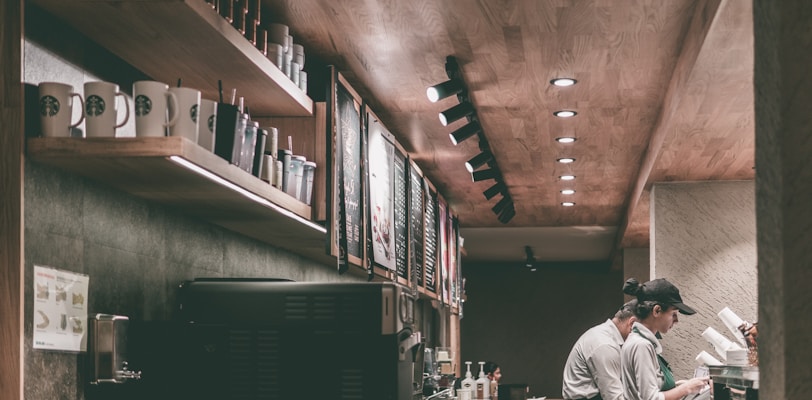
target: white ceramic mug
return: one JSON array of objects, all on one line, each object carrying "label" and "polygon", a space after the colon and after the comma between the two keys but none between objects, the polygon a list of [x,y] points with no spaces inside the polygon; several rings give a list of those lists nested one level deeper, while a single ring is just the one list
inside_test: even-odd
[{"label": "white ceramic mug", "polygon": [[283,70],[284,66],[284,48],[282,44],[276,43],[268,43],[268,52],[267,56],[269,60],[281,70]]},{"label": "white ceramic mug", "polygon": [[39,84],[39,108],[41,120],[41,125],[42,135],[46,137],[70,137],[71,128],[78,126],[84,119],[84,112],[80,112],[80,119],[75,123],[71,123],[73,111],[73,97],[76,97],[80,103],[80,111],[84,109],[84,103],[81,95],[75,92],[72,86],[66,84],[54,82],[44,82]]},{"label": "white ceramic mug", "polygon": [[289,32],[289,28],[287,25],[275,23],[270,23],[272,24],[268,24],[268,40],[269,42],[281,44],[283,46],[282,53],[286,52],[288,44],[287,39]]},{"label": "white ceramic mug", "polygon": [[199,112],[198,131],[198,144],[202,147],[210,151],[214,151],[214,145],[216,137],[216,124],[217,102],[212,100],[202,99]]},{"label": "white ceramic mug", "polygon": [[[125,125],[130,118],[128,97],[125,94],[119,91],[119,85],[108,82],[86,82],[84,86],[85,101],[84,105],[86,129],[86,137],[115,137],[116,129]],[[121,123],[116,123],[118,114],[117,99],[120,95],[124,100],[125,117]]]},{"label": "white ceramic mug", "polygon": [[166,127],[175,125],[178,119],[178,114],[173,115],[171,119],[167,120],[169,106],[170,102],[177,109],[178,100],[176,95],[168,90],[169,86],[165,83],[152,81],[138,81],[133,84],[133,91],[136,129],[136,136],[141,137],[155,137],[166,136]]},{"label": "white ceramic mug", "polygon": [[300,89],[306,93],[307,93],[307,72],[305,71],[300,71],[299,76],[299,80],[298,85]]},{"label": "white ceramic mug", "polygon": [[293,62],[297,63],[300,69],[304,68],[305,59],[305,55],[303,46],[299,44],[293,44],[292,48],[293,50]]},{"label": "white ceramic mug", "polygon": [[195,143],[198,143],[198,119],[201,97],[200,91],[195,89],[183,87],[171,87],[168,91],[176,96],[177,102],[169,105],[169,113],[171,118],[176,120],[177,122],[169,127],[169,135],[185,137]]}]

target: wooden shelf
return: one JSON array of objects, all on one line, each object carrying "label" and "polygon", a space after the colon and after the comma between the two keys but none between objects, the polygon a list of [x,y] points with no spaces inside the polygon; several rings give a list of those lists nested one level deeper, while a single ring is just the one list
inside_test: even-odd
[{"label": "wooden shelf", "polygon": [[278,68],[203,0],[29,0],[38,6],[61,19],[124,60],[154,79],[172,85],[180,78],[184,86],[201,90],[203,98],[218,100],[218,80],[222,80],[225,93],[229,97],[232,88],[237,88],[237,96],[244,97],[254,116],[310,116],[313,110],[313,101]]},{"label": "wooden shelf", "polygon": [[[310,222],[311,208],[303,203],[182,137],[146,137],[142,138],[31,138],[27,140],[27,156],[37,162],[54,166],[122,190],[135,196],[162,204],[245,235],[304,256],[327,265],[335,265],[337,259],[326,254],[326,229],[319,224]],[[217,181],[212,175],[239,187],[244,193]]]}]

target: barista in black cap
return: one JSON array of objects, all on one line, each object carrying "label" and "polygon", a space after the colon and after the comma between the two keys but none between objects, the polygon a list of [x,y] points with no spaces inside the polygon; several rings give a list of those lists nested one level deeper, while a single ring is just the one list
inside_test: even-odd
[{"label": "barista in black cap", "polygon": [[678,314],[691,315],[697,312],[683,302],[677,287],[665,279],[660,278],[640,284],[636,279],[632,278],[625,282],[622,292],[637,297],[638,303],[634,313],[637,319],[621,351],[621,374],[625,400],[676,400],[690,394],[699,393],[708,383],[708,377],[693,378],[677,385],[668,364],[661,355],[662,349],[658,336],[667,333],[678,320]]}]

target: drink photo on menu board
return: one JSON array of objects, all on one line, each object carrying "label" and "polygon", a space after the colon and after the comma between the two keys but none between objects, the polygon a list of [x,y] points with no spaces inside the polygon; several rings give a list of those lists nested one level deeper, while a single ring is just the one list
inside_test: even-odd
[{"label": "drink photo on menu board", "polygon": [[409,277],[408,260],[408,232],[409,228],[408,197],[408,172],[407,167],[409,163],[405,153],[396,148],[394,152],[393,177],[394,189],[394,236],[395,250],[396,272],[398,277],[403,280],[408,281]]},{"label": "drink photo on menu board", "polygon": [[410,224],[410,242],[411,246],[410,255],[410,265],[412,268],[411,275],[415,280],[414,284],[420,287],[424,286],[423,268],[424,256],[424,218],[423,213],[424,201],[423,178],[419,170],[414,163],[410,162],[410,177],[409,181],[410,187],[410,205],[409,210],[410,214],[409,218]]},{"label": "drink photo on menu board", "polygon": [[396,270],[395,219],[395,169],[394,165],[395,151],[394,139],[390,133],[373,113],[369,112],[367,120],[369,184],[370,229],[372,245],[372,261],[376,264],[390,270]]},{"label": "drink photo on menu board", "polygon": [[437,284],[436,280],[437,274],[437,252],[438,248],[437,237],[437,214],[436,210],[437,198],[437,192],[430,185],[427,180],[424,180],[424,194],[425,198],[424,207],[424,267],[425,285],[426,289],[433,292],[437,292]]}]

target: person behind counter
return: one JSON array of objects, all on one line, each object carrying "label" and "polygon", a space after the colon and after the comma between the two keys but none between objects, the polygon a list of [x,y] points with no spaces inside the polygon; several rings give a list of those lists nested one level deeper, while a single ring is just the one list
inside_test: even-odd
[{"label": "person behind counter", "polygon": [[487,361],[484,365],[484,371],[489,381],[495,381],[498,383],[500,382],[502,374],[501,369],[498,364],[492,361]]},{"label": "person behind counter", "polygon": [[634,278],[630,278],[624,283],[623,292],[630,295],[636,296],[638,303],[635,309],[635,316],[638,320],[633,324],[632,331],[621,349],[621,375],[625,400],[678,400],[688,395],[698,393],[708,385],[708,377],[693,378],[677,385],[667,361],[661,356],[663,348],[657,336],[666,334],[679,321],[678,314],[691,315],[697,313],[694,309],[684,304],[677,287],[663,278],[652,280],[641,284]]},{"label": "person behind counter", "polygon": [[637,305],[637,300],[632,300],[622,305],[611,319],[589,329],[577,340],[568,357],[563,374],[562,397],[566,399],[611,400],[623,400],[623,388],[621,382],[620,351],[622,345],[631,331],[632,325],[636,320],[634,316],[634,310]]}]

